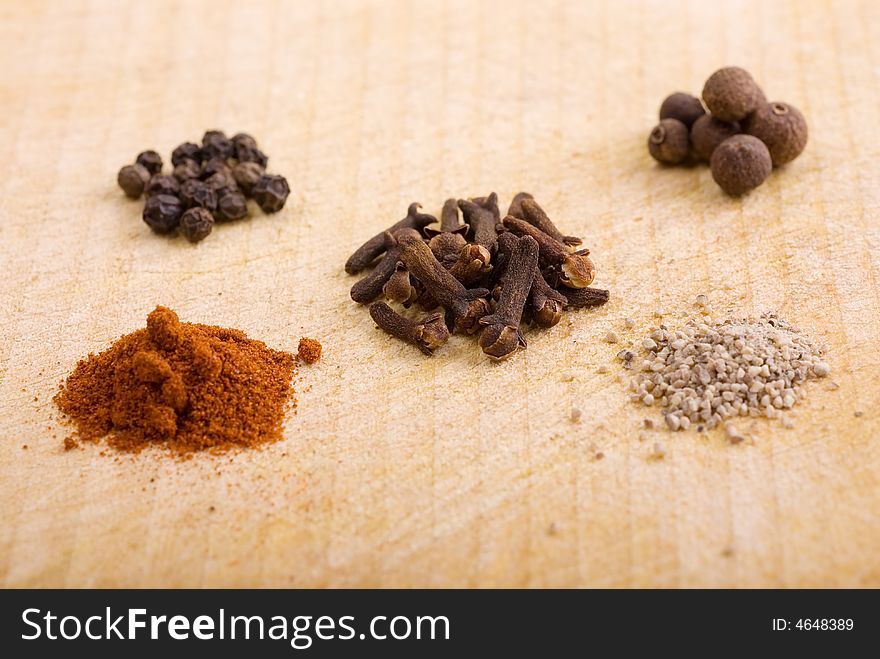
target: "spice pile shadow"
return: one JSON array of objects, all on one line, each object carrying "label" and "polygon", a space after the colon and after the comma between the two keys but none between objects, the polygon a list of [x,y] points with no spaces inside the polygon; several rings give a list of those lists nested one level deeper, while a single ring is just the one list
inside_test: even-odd
[{"label": "spice pile shadow", "polygon": [[[442,207],[439,229],[430,226],[438,221],[434,216],[420,212],[420,203],[411,204],[404,218],[373,237],[354,252],[345,265],[346,272],[355,275],[372,265],[372,271],[352,286],[351,297],[357,303],[369,306],[370,315],[378,326],[392,336],[413,344],[427,355],[446,343],[452,331],[479,335],[479,345],[487,356],[500,360],[527,346],[521,325],[550,328],[559,322],[565,309],[598,306],[608,301],[609,291],[590,287],[596,271],[587,249],[576,249],[582,242],[579,238],[563,235],[529,193],[516,194],[502,220],[496,193],[483,197],[447,200]],[[389,303],[408,309],[413,305],[430,314],[412,318],[394,309]]]},{"label": "spice pile shadow", "polygon": [[146,193],[146,200],[142,216],[145,223],[157,234],[173,234],[178,232],[191,242],[199,242],[210,234],[216,222],[226,222],[243,219],[249,215],[247,199],[252,198],[264,213],[275,213],[282,209],[290,192],[289,184],[283,176],[267,173],[268,156],[260,150],[254,138],[244,133],[238,133],[230,139],[221,131],[211,130],[204,134],[201,145],[188,142],[180,145],[171,153],[172,175],[162,175],[163,162],[159,153],[150,150],[139,153],[134,164],[124,166],[118,171],[117,182],[128,197],[136,200]]},{"label": "spice pile shadow", "polygon": [[791,162],[804,150],[808,137],[807,124],[801,112],[792,105],[780,101],[768,102],[763,92],[748,72],[738,67],[725,67],[713,73],[705,83],[702,94],[703,100],[682,92],[673,93],[664,100],[659,111],[659,124],[652,129],[648,139],[649,154],[661,164],[676,165],[691,160],[709,162],[714,181],[729,195],[741,195],[758,187],[767,179],[772,169]]},{"label": "spice pile shadow", "polygon": [[[120,450],[137,451],[153,444],[184,454],[200,450],[255,446],[280,439],[285,411],[296,406],[292,379],[296,371],[296,356],[272,349],[237,330],[180,322],[174,311],[160,306],[148,315],[147,327],[121,337],[109,349],[81,360],[53,400],[75,425],[76,433],[65,441],[66,448],[74,448],[79,440],[94,441],[107,436],[110,445]],[[320,343],[308,343],[306,361],[320,356]]]}]

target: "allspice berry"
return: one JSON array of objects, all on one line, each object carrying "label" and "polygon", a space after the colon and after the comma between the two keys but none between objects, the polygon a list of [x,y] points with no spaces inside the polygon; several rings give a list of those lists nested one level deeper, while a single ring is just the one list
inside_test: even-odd
[{"label": "allspice berry", "polygon": [[758,138],[767,146],[774,166],[784,165],[797,157],[805,148],[808,138],[808,130],[806,122],[801,112],[793,106],[782,102],[771,102],[759,106],[757,110],[744,121],[743,127],[745,132]]},{"label": "allspice berry", "polygon": [[268,214],[280,211],[283,207],[290,192],[289,184],[284,177],[279,175],[265,174],[253,185],[252,192],[253,197],[263,212]]},{"label": "allspice berry", "polygon": [[155,150],[148,150],[140,153],[136,159],[136,163],[142,165],[149,171],[151,175],[156,175],[161,173],[163,164],[161,156]]},{"label": "allspice berry", "polygon": [[708,110],[720,120],[730,122],[739,121],[755,110],[764,99],[763,93],[749,73],[740,67],[725,67],[714,72],[707,80],[703,89],[702,96]]},{"label": "allspice berry", "polygon": [[741,195],[761,185],[769,175],[772,169],[772,163],[769,151],[762,141],[753,136],[740,134],[729,138],[720,144],[714,151],[710,161],[710,165],[713,178],[724,191],[731,195]]},{"label": "allspice berry", "polygon": [[143,219],[155,233],[171,233],[177,228],[184,209],[181,201],[177,196],[165,194],[157,194],[148,197],[143,212]]},{"label": "allspice berry", "polygon": [[691,127],[690,138],[695,153],[699,158],[708,162],[716,147],[725,140],[741,132],[739,124],[735,122],[731,123],[722,121],[711,115],[706,114],[698,118]]},{"label": "allspice berry", "polygon": [[143,165],[137,164],[124,166],[120,169],[117,178],[118,185],[122,188],[126,195],[133,199],[138,199],[143,193],[150,179],[150,173]]},{"label": "allspice berry", "polygon": [[687,157],[689,150],[689,132],[687,126],[677,119],[662,119],[658,125],[654,127],[649,136],[648,143],[649,152],[654,159],[661,163],[668,164],[679,164]]},{"label": "allspice berry", "polygon": [[190,242],[195,243],[201,241],[211,233],[214,225],[214,219],[212,215],[208,210],[198,207],[194,207],[186,211],[182,216],[180,220],[180,233]]},{"label": "allspice berry", "polygon": [[692,95],[681,92],[676,92],[667,97],[660,106],[659,115],[659,120],[668,119],[677,119],[690,128],[697,119],[705,114],[705,110],[700,99]]}]

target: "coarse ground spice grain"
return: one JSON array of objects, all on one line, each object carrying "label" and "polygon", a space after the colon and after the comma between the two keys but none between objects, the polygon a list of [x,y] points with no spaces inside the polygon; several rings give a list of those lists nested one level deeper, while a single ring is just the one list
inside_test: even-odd
[{"label": "coarse ground spice grain", "polygon": [[[671,430],[712,428],[723,423],[732,442],[742,439],[730,420],[736,417],[757,417],[778,418],[804,398],[807,380],[828,376],[830,368],[822,357],[822,352],[792,326],[773,314],[766,314],[758,319],[725,320],[719,324],[693,319],[674,332],[663,325],[653,330],[639,345],[643,352],[640,370],[631,380],[632,400],[650,406],[657,404],[662,408],[666,424]],[[635,351],[624,350],[618,354],[625,368],[634,368]]]},{"label": "coarse ground spice grain", "polygon": [[250,447],[280,440],[285,411],[296,406],[292,381],[297,361],[293,355],[270,348],[237,330],[181,322],[172,310],[159,306],[147,317],[147,327],[121,337],[109,349],[81,360],[53,399],[61,411],[72,420],[77,432],[65,440],[65,449],[75,448],[77,440],[94,441],[106,437],[111,446],[122,451],[137,451],[154,444],[184,455],[207,449],[220,450],[238,447]]},{"label": "coarse ground spice grain", "polygon": [[297,355],[299,359],[308,364],[314,364],[320,359],[322,352],[322,345],[318,340],[306,337],[302,337],[299,342]]}]

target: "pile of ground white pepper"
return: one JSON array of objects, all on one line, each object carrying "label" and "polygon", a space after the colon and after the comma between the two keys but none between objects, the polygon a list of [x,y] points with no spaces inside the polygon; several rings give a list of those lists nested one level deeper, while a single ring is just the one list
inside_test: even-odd
[{"label": "pile of ground white pepper", "polygon": [[805,382],[829,375],[830,369],[819,349],[793,326],[771,313],[755,319],[731,319],[715,322],[708,318],[691,318],[678,329],[671,329],[663,324],[653,329],[635,349],[623,349],[616,355],[625,368],[636,371],[630,382],[631,399],[644,405],[661,407],[666,424],[671,430],[710,429],[723,423],[729,439],[735,443],[744,439],[734,425],[737,417],[764,417],[785,420],[785,413],[805,397]]}]

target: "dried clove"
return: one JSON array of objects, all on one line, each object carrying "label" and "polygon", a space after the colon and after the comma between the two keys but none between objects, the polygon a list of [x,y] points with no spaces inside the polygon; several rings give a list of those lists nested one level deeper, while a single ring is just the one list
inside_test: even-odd
[{"label": "dried clove", "polygon": [[497,193],[493,192],[485,197],[474,197],[469,200],[491,212],[495,221],[496,225],[500,223],[501,217],[498,202]]},{"label": "dried clove", "polygon": [[526,219],[523,212],[522,206],[522,202],[526,200],[532,200],[535,198],[529,193],[525,192],[521,192],[516,194],[510,204],[507,215],[512,216],[518,219]]},{"label": "dried clove", "polygon": [[390,335],[413,344],[426,355],[431,355],[435,349],[446,343],[449,337],[449,331],[443,320],[442,314],[438,313],[428,316],[419,321],[409,319],[397,313],[384,302],[375,302],[369,306],[370,315],[378,326]]},{"label": "dried clove", "polygon": [[360,304],[367,304],[373,301],[382,291],[385,284],[394,272],[399,258],[399,251],[396,241],[396,236],[402,235],[403,232],[412,231],[416,238],[421,238],[416,230],[409,229],[401,229],[394,233],[383,232],[383,242],[382,249],[386,253],[372,271],[353,285],[350,292],[351,299]]},{"label": "dried clove", "polygon": [[403,263],[398,261],[393,272],[388,280],[383,287],[383,292],[387,300],[400,303],[407,308],[415,300],[416,294],[416,289],[412,286],[409,272]]},{"label": "dried clove", "polygon": [[[535,268],[535,274],[526,304],[525,310],[536,325],[546,328],[556,325],[561,319],[562,313],[567,302],[566,296],[556,290],[547,283],[537,264]],[[506,232],[498,237],[499,253],[505,261],[509,261],[519,240],[512,233]],[[498,298],[503,287],[503,276],[500,284],[493,292],[493,297]]]},{"label": "dried clove", "polygon": [[487,250],[491,256],[496,251],[497,243],[497,232],[496,227],[497,221],[493,211],[472,201],[462,199],[458,201],[458,206],[462,211],[466,222],[470,225],[473,241]]},{"label": "dried clove", "polygon": [[517,245],[510,258],[505,275],[505,281],[494,313],[480,319],[480,324],[484,326],[479,343],[484,352],[495,359],[503,359],[509,356],[519,347],[526,348],[526,342],[519,328],[524,308],[537,271],[539,252],[539,245],[531,236],[523,236],[517,240]]},{"label": "dried clove", "polygon": [[449,199],[444,203],[441,213],[439,231],[430,227],[424,227],[423,232],[430,238],[429,246],[437,259],[447,267],[451,267],[458,259],[460,253],[467,243],[465,237],[470,229],[468,225],[459,223],[459,211],[456,199]]},{"label": "dried clove", "polygon": [[[479,345],[491,359],[504,359],[526,344],[522,329],[525,324],[547,328],[558,324],[565,309],[602,304],[608,299],[608,292],[587,287],[595,272],[587,248],[573,253],[565,244],[541,230],[540,226],[565,239],[528,193],[519,193],[510,206],[512,214],[497,224],[498,199],[494,192],[488,196],[444,202],[439,229],[427,227],[435,218],[418,213],[420,206],[412,203],[405,218],[395,225],[404,227],[371,239],[349,258],[346,269],[360,270],[384,253],[371,271],[351,288],[352,299],[362,304],[371,303],[370,311],[379,326],[391,334],[418,345],[427,354],[454,331],[479,334]],[[441,306],[443,311],[418,322],[399,315],[384,303],[372,301],[383,292],[387,300],[407,307],[413,304],[429,312]],[[441,342],[426,346],[424,332],[442,324]],[[467,225],[460,225],[459,210],[463,211]],[[494,254],[487,245],[494,245]]]},{"label": "dried clove", "polygon": [[595,306],[599,306],[606,303],[609,299],[609,290],[586,287],[581,289],[565,288],[559,289],[566,299],[566,307],[579,308]]},{"label": "dried clove", "polygon": [[595,276],[595,268],[588,256],[589,250],[571,253],[565,245],[549,236],[541,230],[525,221],[508,216],[503,219],[503,225],[515,234],[520,236],[529,235],[537,241],[540,251],[540,261],[543,266],[557,266],[557,272],[561,283],[572,288],[585,288],[592,282]]},{"label": "dried clove", "polygon": [[428,225],[437,221],[434,216],[417,212],[422,204],[414,203],[408,207],[407,216],[386,230],[378,233],[356,250],[349,258],[345,265],[345,271],[349,274],[357,274],[369,265],[386,250],[385,232],[393,233],[400,229],[414,229],[421,231]]},{"label": "dried clove", "polygon": [[396,239],[400,252],[400,258],[413,276],[420,280],[428,292],[447,312],[447,325],[471,334],[477,329],[479,319],[488,314],[489,306],[485,298],[489,292],[484,288],[467,289],[444,268],[436,259],[428,246],[418,237],[405,234]]},{"label": "dried clove", "polygon": [[449,272],[459,281],[466,286],[473,284],[480,280],[483,276],[491,271],[493,266],[490,263],[490,255],[486,248],[477,244],[467,244],[461,250],[457,258],[449,268]]},{"label": "dried clove", "polygon": [[522,211],[524,215],[523,219],[556,240],[568,246],[576,246],[582,244],[582,240],[576,237],[563,235],[549,218],[541,206],[533,199],[523,199],[521,203]]}]

